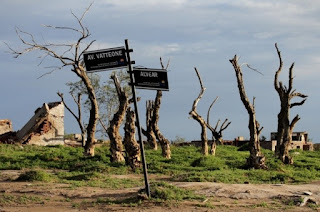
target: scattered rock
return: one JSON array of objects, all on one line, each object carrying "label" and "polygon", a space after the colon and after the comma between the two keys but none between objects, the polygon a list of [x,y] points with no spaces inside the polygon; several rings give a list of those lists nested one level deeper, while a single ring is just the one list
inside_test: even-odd
[{"label": "scattered rock", "polygon": [[304,191],[303,194],[306,195],[310,196],[314,193],[308,191]]},{"label": "scattered rock", "polygon": [[240,199],[250,199],[250,194],[246,193],[237,193],[231,196],[230,197],[230,198],[239,200]]},{"label": "scattered rock", "polygon": [[206,198],[203,202],[204,203],[208,201],[210,199]]},{"label": "scattered rock", "polygon": [[300,207],[302,207],[308,204],[308,203],[312,203],[313,204],[318,205],[318,202],[314,199],[310,197],[304,197],[303,201],[300,203]]},{"label": "scattered rock", "polygon": [[143,193],[139,193],[138,195],[138,199],[141,200],[146,200],[150,198],[146,195],[148,194]]}]

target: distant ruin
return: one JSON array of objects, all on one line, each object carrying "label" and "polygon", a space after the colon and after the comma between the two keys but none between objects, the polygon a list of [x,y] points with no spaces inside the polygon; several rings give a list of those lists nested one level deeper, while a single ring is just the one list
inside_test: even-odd
[{"label": "distant ruin", "polygon": [[[289,150],[295,149],[299,149],[308,151],[313,151],[313,143],[308,140],[308,133],[306,132],[293,132],[292,135],[292,140],[290,144],[289,145]],[[277,144],[277,133],[275,132],[271,132],[271,142],[273,142],[272,146],[272,150],[274,151]]]},{"label": "distant ruin", "polygon": [[12,125],[10,120],[0,120],[0,143],[12,143],[31,144],[44,146],[51,145],[64,145],[64,106],[62,102],[52,102],[50,103],[44,103],[41,107],[36,110],[34,114],[28,122],[21,129],[16,132],[12,131]]},{"label": "distant ruin", "polygon": [[[298,149],[300,149],[306,151],[312,151],[314,150],[314,146],[316,146],[316,149],[320,148],[320,144],[314,145],[312,142],[308,141],[308,133],[306,132],[293,132],[292,135],[292,142],[290,143],[289,150]],[[277,133],[275,132],[271,132],[270,136],[270,140],[266,140],[260,141],[260,143],[261,147],[274,151],[276,147],[277,143],[277,138],[276,140]],[[239,136],[233,140],[224,140],[222,141],[222,145],[231,145],[239,147],[248,143],[250,141],[245,139],[244,138],[243,136]],[[197,146],[201,146],[202,141],[198,140],[194,140],[196,141],[192,141],[189,143],[183,143],[178,145],[187,145],[189,144]],[[208,144],[211,145],[212,141],[213,140],[208,140]]]}]

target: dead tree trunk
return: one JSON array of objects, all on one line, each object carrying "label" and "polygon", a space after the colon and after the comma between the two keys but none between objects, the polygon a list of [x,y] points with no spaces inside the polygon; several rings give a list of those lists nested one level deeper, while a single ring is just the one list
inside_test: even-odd
[{"label": "dead tree trunk", "polygon": [[[143,132],[147,137],[148,138],[148,142],[152,148],[156,150],[157,148],[157,144],[156,139],[158,140],[161,146],[163,158],[164,157],[170,160],[171,156],[170,144],[169,140],[164,137],[161,132],[158,125],[159,117],[159,113],[161,104],[162,92],[161,90],[158,90],[156,96],[155,101],[147,101],[146,116],[146,120],[147,130]],[[162,59],[160,57],[160,63],[163,69],[167,70],[165,69],[167,69],[169,65],[169,60],[166,67],[166,68],[164,66],[162,62]]]},{"label": "dead tree trunk", "polygon": [[170,141],[163,136],[160,130],[158,125],[159,117],[159,113],[161,102],[162,95],[162,91],[159,91],[158,89],[154,104],[152,119],[153,125],[152,123],[154,133],[161,146],[162,152],[162,156],[168,159],[171,159]]},{"label": "dead tree trunk", "polygon": [[220,127],[219,131],[217,131],[218,125],[219,127],[220,120],[217,121],[215,128],[213,128],[210,124],[210,111],[215,102],[217,101],[218,97],[215,97],[217,98],[213,101],[208,110],[207,117],[207,125],[209,129],[212,133],[212,143],[210,151],[210,154],[214,156],[216,152],[217,143],[221,144],[223,139],[222,140],[223,135],[222,132],[232,123],[227,121],[229,120],[227,119],[225,119],[225,120]]},{"label": "dead tree trunk", "polygon": [[196,73],[199,80],[200,85],[201,89],[199,94],[197,98],[194,100],[191,111],[190,110],[189,115],[200,124],[201,128],[201,132],[202,150],[202,154],[206,156],[207,154],[208,156],[208,148],[207,129],[207,124],[203,118],[197,113],[197,105],[199,101],[202,97],[204,93],[205,89],[205,87],[204,87],[199,73],[197,69],[198,68],[194,68]]},{"label": "dead tree trunk", "polygon": [[87,139],[86,143],[84,147],[84,154],[90,156],[94,156],[95,140],[95,134],[97,122],[99,117],[98,112],[98,105],[94,89],[88,76],[85,71],[84,67],[81,65],[79,65],[78,68],[74,67],[77,75],[81,78],[85,85],[87,89],[90,102],[91,106],[88,125],[87,128]]},{"label": "dead tree trunk", "polygon": [[[292,88],[293,82],[293,78],[292,74],[293,72],[294,62],[289,69],[289,83],[288,88],[283,85],[281,81],[279,83],[279,75],[282,69],[283,65],[281,54],[278,48],[277,44],[275,44],[279,59],[280,62],[279,67],[275,74],[274,82],[274,86],[279,96],[281,109],[278,115],[277,143],[276,150],[276,155],[283,163],[288,164],[293,164],[293,158],[289,154],[289,146],[292,140],[292,133],[295,125],[300,119],[299,115],[296,115],[290,124],[290,109],[295,106],[299,106],[303,104],[306,100],[307,96],[303,94],[296,92]],[[304,99],[300,102],[290,103],[291,99],[295,97],[299,97]]]},{"label": "dead tree trunk", "polygon": [[116,76],[117,75],[112,75],[111,78],[114,82],[117,91],[119,102],[119,106],[118,110],[114,115],[107,130],[107,131],[110,141],[111,162],[121,162],[125,160],[123,153],[123,149],[122,138],[119,131],[121,125],[124,119],[126,110],[127,110],[128,106],[128,97],[125,91],[122,89],[120,84]]},{"label": "dead tree trunk", "polygon": [[135,114],[129,106],[126,112],[126,120],[124,128],[125,133],[124,140],[124,144],[127,154],[127,159],[126,161],[130,167],[134,170],[138,167],[142,166],[141,165],[140,154],[140,148],[138,143],[135,138]]},{"label": "dead tree trunk", "polygon": [[78,93],[78,97],[77,98],[71,93],[70,93],[73,98],[74,101],[77,105],[78,113],[78,117],[65,102],[64,98],[63,93],[58,92],[57,94],[61,99],[61,100],[66,108],[72,115],[77,121],[78,124],[81,132],[81,143],[83,148],[85,145],[85,139],[86,131],[84,125],[83,127],[82,118],[81,102],[81,98],[82,94],[80,93]]},{"label": "dead tree trunk", "polygon": [[253,98],[253,103],[252,105],[247,97],[245,90],[244,85],[241,68],[239,64],[238,63],[238,58],[236,54],[233,59],[230,60],[230,61],[234,68],[237,79],[237,82],[240,96],[241,100],[245,107],[249,115],[249,123],[248,127],[250,132],[250,142],[249,140],[250,155],[248,159],[247,157],[247,167],[251,168],[260,169],[264,169],[268,167],[265,164],[265,157],[262,153],[261,154],[259,137],[263,127],[261,129],[257,120],[256,119],[254,103],[254,99]]},{"label": "dead tree trunk", "polygon": [[154,106],[154,102],[150,100],[149,99],[146,103],[146,130],[145,134],[147,137],[147,141],[150,146],[153,150],[157,150],[157,141],[156,136],[154,132],[153,127],[154,123],[153,122]]}]

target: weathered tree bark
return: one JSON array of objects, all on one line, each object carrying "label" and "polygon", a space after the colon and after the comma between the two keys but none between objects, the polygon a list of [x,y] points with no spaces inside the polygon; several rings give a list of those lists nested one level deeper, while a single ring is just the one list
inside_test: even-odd
[{"label": "weathered tree bark", "polygon": [[230,61],[234,68],[237,79],[237,82],[240,96],[241,100],[245,107],[249,115],[249,123],[248,127],[250,132],[250,142],[249,140],[250,155],[248,159],[247,157],[247,167],[251,168],[260,169],[266,169],[267,167],[265,164],[265,156],[261,153],[259,137],[263,127],[261,128],[256,118],[254,104],[254,100],[253,98],[253,103],[252,105],[247,97],[245,90],[244,85],[241,68],[239,64],[238,63],[238,58],[236,54],[233,59],[230,60]]},{"label": "weathered tree bark", "polygon": [[81,79],[84,83],[86,87],[88,92],[88,96],[90,101],[91,107],[90,111],[89,120],[86,132],[87,132],[87,139],[86,143],[84,147],[84,154],[90,156],[94,156],[95,152],[94,151],[96,139],[95,141],[95,135],[96,127],[99,116],[97,99],[96,98],[94,89],[88,76],[82,64],[79,63],[78,66],[74,66],[74,70],[75,72]]},{"label": "weathered tree bark", "polygon": [[153,122],[154,106],[154,102],[150,100],[149,99],[146,103],[146,132],[144,133],[147,137],[147,141],[150,146],[153,150],[157,150],[157,141],[156,136],[154,132],[153,127],[154,123]]},{"label": "weathered tree bark", "polygon": [[[283,66],[283,62],[281,56],[281,54],[276,43],[275,45],[279,59],[280,64],[278,69],[275,74],[274,82],[274,86],[279,96],[281,109],[278,115],[277,143],[276,150],[276,154],[279,159],[285,164],[293,164],[293,158],[289,154],[289,146],[292,141],[292,133],[295,125],[300,119],[299,115],[296,115],[290,124],[290,108],[304,104],[306,100],[307,96],[303,94],[296,92],[292,88],[293,82],[293,78],[292,74],[293,72],[294,62],[289,69],[289,82],[288,88],[281,83],[278,78]],[[304,99],[300,102],[290,103],[291,99],[295,97],[299,97]]]},{"label": "weathered tree bark", "polygon": [[111,162],[121,162],[125,160],[123,153],[123,149],[122,138],[119,131],[122,122],[123,122],[125,115],[125,113],[128,107],[128,97],[125,91],[124,92],[115,74],[110,77],[114,80],[114,83],[117,91],[119,102],[119,106],[118,110],[114,115],[107,130],[107,131],[110,141]]},{"label": "weathered tree bark", "polygon": [[199,73],[197,69],[198,68],[194,68],[196,73],[199,80],[200,85],[201,89],[199,94],[197,98],[194,100],[191,111],[190,110],[189,115],[200,124],[201,128],[201,132],[202,150],[202,154],[206,156],[208,155],[208,148],[207,129],[207,124],[203,118],[197,113],[197,105],[199,101],[202,97],[204,93],[205,89],[205,87],[204,87]]},{"label": "weathered tree bark", "polygon": [[64,99],[63,93],[58,92],[57,94],[61,99],[61,100],[66,108],[72,115],[77,121],[78,124],[81,132],[81,143],[83,148],[85,145],[85,140],[86,130],[84,126],[83,127],[82,118],[81,99],[82,94],[80,93],[78,93],[78,97],[77,98],[71,93],[70,93],[73,98],[74,101],[77,105],[78,112],[78,116],[76,115],[66,103]]},{"label": "weathered tree bark", "polygon": [[172,159],[171,158],[170,141],[163,136],[160,130],[158,125],[159,117],[159,112],[161,104],[162,92],[163,91],[158,90],[157,93],[154,104],[152,119],[153,125],[152,123],[154,133],[161,146],[162,152],[162,156],[168,159]]},{"label": "weathered tree bark", "polygon": [[229,120],[227,119],[225,119],[225,120],[220,127],[219,131],[217,131],[218,126],[220,122],[220,120],[217,121],[215,128],[213,128],[210,124],[210,111],[215,102],[217,101],[218,97],[215,97],[217,98],[213,101],[208,110],[207,117],[207,125],[208,129],[212,132],[212,141],[213,141],[211,146],[210,153],[210,154],[214,156],[216,152],[217,143],[221,144],[223,140],[222,138],[223,136],[222,132],[232,123],[227,121]]},{"label": "weathered tree bark", "polygon": [[126,112],[126,120],[124,128],[125,133],[124,140],[124,144],[127,154],[127,160],[126,160],[129,166],[134,170],[138,167],[142,166],[141,165],[140,154],[140,148],[138,143],[135,138],[135,114],[133,110],[129,107],[128,108]]}]

